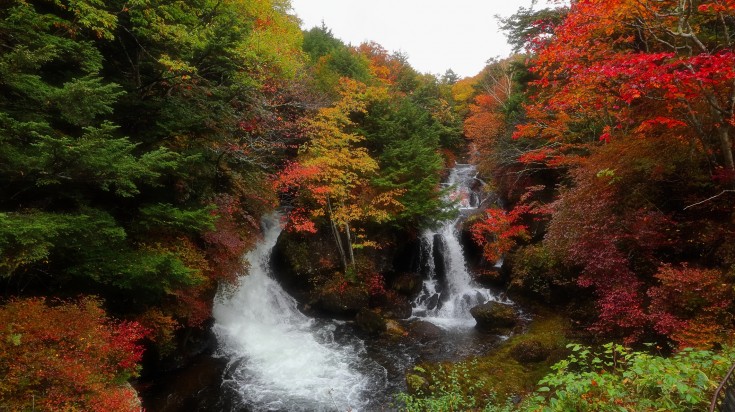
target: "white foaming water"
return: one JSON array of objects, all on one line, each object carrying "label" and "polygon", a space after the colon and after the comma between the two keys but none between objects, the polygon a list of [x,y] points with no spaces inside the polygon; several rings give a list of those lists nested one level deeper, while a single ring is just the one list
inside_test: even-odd
[{"label": "white foaming water", "polygon": [[235,389],[250,409],[260,411],[307,411],[358,410],[366,405],[362,395],[369,385],[375,386],[376,380],[374,365],[365,365],[364,348],[359,340],[339,344],[334,341],[335,324],[318,322],[304,315],[298,310],[296,301],[270,276],[269,258],[281,231],[280,216],[274,215],[264,221],[264,238],[245,256],[250,266],[248,275],[241,277],[233,293],[218,293],[213,310],[215,321],[214,331],[220,346],[220,354],[230,359],[226,374],[225,384]]},{"label": "white foaming water", "polygon": [[[461,214],[457,219],[446,221],[438,230],[427,230],[423,233],[421,243],[421,258],[425,262],[428,275],[423,284],[422,291],[414,302],[413,316],[426,320],[438,326],[446,328],[471,327],[475,325],[475,321],[469,312],[472,307],[490,301],[498,301],[498,297],[489,290],[475,285],[467,268],[463,250],[459,238],[460,234],[457,227],[462,217]],[[457,164],[450,174],[447,185],[453,189],[449,196],[450,200],[456,200],[459,212],[476,210],[480,205],[479,194],[473,191],[471,187],[477,173],[474,166]],[[440,281],[435,262],[438,256],[445,282]],[[439,252],[439,256],[434,255]]]}]

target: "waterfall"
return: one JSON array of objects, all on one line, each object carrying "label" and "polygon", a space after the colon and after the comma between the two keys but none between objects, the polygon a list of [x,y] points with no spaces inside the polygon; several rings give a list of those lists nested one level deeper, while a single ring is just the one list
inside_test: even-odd
[{"label": "waterfall", "polygon": [[366,359],[362,342],[355,338],[337,342],[335,336],[336,323],[309,318],[298,310],[296,301],[271,277],[270,256],[281,230],[280,216],[276,214],[264,219],[264,237],[245,258],[249,265],[249,273],[241,278],[233,291],[218,293],[213,311],[215,320],[214,330],[219,344],[219,354],[229,359],[224,385],[237,392],[248,410],[265,411],[307,411],[360,410],[367,405],[364,394],[371,387],[375,390],[376,385],[385,385],[385,370]]},{"label": "waterfall", "polygon": [[490,290],[476,286],[467,268],[464,252],[459,239],[460,235],[458,227],[463,218],[463,213],[474,211],[480,206],[481,201],[480,194],[471,188],[476,180],[476,170],[474,166],[458,164],[451,171],[446,185],[450,188],[449,199],[455,202],[460,213],[457,218],[443,222],[438,229],[424,231],[421,240],[421,252],[422,268],[425,278],[420,294],[413,303],[413,316],[427,320],[441,327],[470,327],[476,324],[469,311],[473,306],[492,300],[500,300]]}]

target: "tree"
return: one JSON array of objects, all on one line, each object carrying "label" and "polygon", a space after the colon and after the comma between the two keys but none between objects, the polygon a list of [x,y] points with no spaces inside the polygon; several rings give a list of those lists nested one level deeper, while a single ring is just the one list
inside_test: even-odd
[{"label": "tree", "polygon": [[543,49],[547,42],[553,38],[556,27],[563,22],[569,10],[567,7],[559,7],[536,10],[532,7],[529,8],[521,7],[517,12],[506,18],[495,17],[500,21],[500,28],[506,32],[506,36],[509,44],[513,45],[513,51],[517,53],[523,50],[527,52],[533,52]]},{"label": "tree", "polygon": [[52,304],[41,298],[11,300],[0,308],[0,321],[4,328],[0,336],[0,373],[3,377],[0,387],[0,406],[9,410],[29,410],[34,407],[42,410],[136,411],[140,410],[140,403],[134,390],[125,383],[131,377],[136,376],[143,349],[137,342],[145,336],[146,331],[136,322],[113,322],[106,317],[99,300],[85,297],[77,302],[56,302]]},{"label": "tree", "polygon": [[[678,242],[677,222],[666,212],[671,192],[669,184],[691,174],[692,162],[686,144],[672,145],[662,141],[628,141],[621,140],[611,142],[588,157],[579,158],[570,172],[572,184],[561,190],[552,207],[551,219],[544,240],[545,245],[570,267],[578,269],[577,284],[590,289],[597,296],[598,318],[592,327],[596,333],[624,338],[631,342],[650,334],[650,325],[646,314],[645,289],[659,262],[671,253],[671,248]],[[667,169],[661,168],[659,159],[667,159]]]},{"label": "tree", "polygon": [[483,257],[489,262],[497,262],[507,253],[513,249],[518,241],[525,240],[529,238],[527,227],[520,222],[523,215],[529,211],[528,205],[524,205],[513,208],[510,213],[498,208],[486,209],[484,218],[473,223],[471,227],[472,240],[483,249]]},{"label": "tree", "polygon": [[590,0],[575,2],[563,23],[556,27],[554,37],[539,51],[534,71],[541,77],[535,83],[539,88],[539,100],[528,108],[529,122],[518,130],[518,136],[538,136],[559,141],[579,143],[633,135],[647,136],[660,129],[671,130],[670,136],[686,139],[705,153],[719,153],[718,159],[712,159],[714,163],[733,171],[731,132],[732,103],[735,99],[734,72],[730,33],[733,27],[732,9],[717,2],[703,2],[698,6],[689,1],[666,1],[662,2],[621,0],[606,2]]},{"label": "tree", "polygon": [[460,79],[459,75],[456,74],[452,69],[448,69],[442,76],[441,79],[442,83],[452,86],[456,84]]},{"label": "tree", "polygon": [[387,50],[380,45],[374,42],[364,42],[357,47],[357,52],[368,59],[372,76],[389,86],[397,83],[402,73],[407,70],[412,70],[405,59],[396,54],[390,55]]},{"label": "tree", "polygon": [[333,98],[339,98],[339,89],[342,77],[347,77],[367,84],[371,80],[370,63],[366,57],[337,39],[326,26],[322,25],[321,27],[315,27],[304,33],[303,49],[310,57],[313,68],[313,74],[315,85],[317,89]]},{"label": "tree", "polygon": [[[707,268],[728,259],[701,251],[716,248],[719,241],[709,240],[708,246],[694,247],[690,243],[677,243],[681,234],[701,225],[712,227],[729,239],[730,226],[713,212],[725,204],[712,205],[711,215],[681,214],[686,205],[730,189],[733,183],[731,124],[734,83],[731,33],[735,23],[729,2],[587,0],[572,2],[570,9],[540,16],[542,21],[528,20],[535,13],[525,10],[505,22],[518,46],[528,48],[532,79],[523,116],[513,135],[520,142],[535,142],[535,150],[515,158],[529,168],[552,170],[562,178],[543,245],[579,273],[578,285],[592,288],[597,298],[599,319],[591,328],[599,333],[616,335],[632,341],[664,331],[670,337],[677,335],[648,316],[649,309],[665,317],[646,296],[661,293],[657,271],[662,262],[691,261],[692,266]],[[705,276],[696,276],[707,285]]]},{"label": "tree", "polygon": [[378,160],[380,171],[371,181],[380,191],[392,191],[400,194],[395,198],[403,206],[392,218],[395,224],[404,227],[417,228],[430,221],[441,217],[445,204],[440,186],[440,172],[443,166],[442,158],[439,152],[442,127],[429,112],[407,98],[395,97],[389,100],[373,103],[360,125],[360,130],[366,137],[365,144]]},{"label": "tree", "polygon": [[0,295],[74,295],[92,291],[103,296],[113,311],[131,316],[158,313],[159,324],[197,326],[207,319],[218,282],[232,280],[241,268],[241,254],[255,241],[260,215],[278,201],[267,176],[302,137],[296,120],[303,116],[309,98],[300,79],[305,58],[301,48],[302,33],[287,0],[198,0],[190,2],[137,1],[10,1],[0,6],[0,37],[4,46],[0,52],[0,276],[4,280]]},{"label": "tree", "polygon": [[663,265],[655,275],[656,279],[660,281],[660,285],[648,289],[648,295],[652,299],[650,308],[652,320],[657,331],[669,337],[677,343],[679,348],[692,347],[708,349],[728,334],[733,322],[733,315],[731,310],[733,289],[727,282],[719,270],[692,268],[685,265],[681,267],[674,267],[670,265]]},{"label": "tree", "polygon": [[[360,144],[365,138],[357,132],[355,123],[351,120],[353,116],[365,113],[368,101],[384,96],[385,90],[367,86],[354,80],[343,78],[341,82],[340,99],[334,106],[321,109],[313,119],[308,120],[307,126],[310,139],[302,149],[297,163],[281,175],[279,185],[285,190],[296,188],[309,204],[309,219],[326,217],[344,268],[355,265],[354,251],[355,243],[354,226],[356,222],[371,220],[383,222],[391,219],[388,208],[399,206],[393,199],[395,192],[376,193],[369,185],[370,179],[378,171],[378,164]],[[297,213],[304,211],[298,207],[292,217],[296,223],[302,218]],[[311,226],[301,224],[300,227],[311,230]]]}]

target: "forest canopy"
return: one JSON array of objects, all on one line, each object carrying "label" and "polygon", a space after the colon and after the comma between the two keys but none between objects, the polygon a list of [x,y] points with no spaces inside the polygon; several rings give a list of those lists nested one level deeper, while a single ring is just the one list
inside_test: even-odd
[{"label": "forest canopy", "polygon": [[[302,32],[287,0],[206,0],[190,2],[132,1],[38,1],[6,1],[0,8],[0,276],[6,316],[28,312],[94,310],[94,322],[115,325],[113,318],[146,332],[129,337],[164,356],[183,344],[179,330],[206,327],[217,285],[233,281],[242,268],[241,256],[258,239],[260,216],[280,204],[292,206],[288,225],[294,230],[327,233],[343,255],[343,272],[361,248],[375,246],[370,234],[382,227],[417,228],[430,222],[425,217],[444,206],[438,184],[444,160],[441,150],[457,150],[461,136],[461,118],[453,112],[449,85],[433,76],[417,73],[400,54],[392,54],[376,44],[346,45],[323,26]],[[68,383],[45,381],[17,392],[1,392],[0,407],[27,408],[51,387]],[[27,342],[27,332],[3,331],[9,342]],[[82,377],[122,383],[115,374]],[[4,358],[0,369],[10,367],[11,358]]]},{"label": "forest canopy", "polygon": [[[503,288],[561,311],[573,321],[576,334],[589,342],[616,341],[606,349],[628,356],[622,365],[588,365],[573,354],[566,364],[585,371],[584,379],[561,363],[519,407],[546,408],[586,384],[585,406],[607,407],[614,390],[630,391],[624,401],[633,408],[653,402],[625,381],[634,368],[671,367],[699,376],[686,362],[710,365],[717,378],[732,346],[735,315],[735,165],[732,134],[735,127],[735,4],[732,0],[579,0],[547,9],[524,8],[500,22],[517,54],[491,61],[475,77],[423,74],[411,67],[405,54],[390,52],[377,43],[345,44],[324,25],[302,31],[288,0],[198,0],[183,2],[152,0],[10,0],[0,4],[0,326],[0,409],[27,410],[38,404],[48,409],[137,410],[140,400],[127,381],[186,351],[196,333],[210,328],[212,303],[217,290],[233,283],[243,270],[242,256],[259,240],[261,216],[277,208],[283,211],[287,240],[302,243],[290,252],[318,261],[318,275],[306,282],[316,295],[335,292],[360,295],[365,306],[394,303],[398,292],[389,289],[386,276],[399,275],[380,259],[453,213],[442,182],[447,168],[467,155],[498,200],[468,219],[465,239],[475,243],[487,266],[506,259]],[[692,383],[693,408],[702,406],[712,386]],[[653,344],[666,356],[654,357],[645,351]],[[614,380],[593,389],[603,376]]]}]

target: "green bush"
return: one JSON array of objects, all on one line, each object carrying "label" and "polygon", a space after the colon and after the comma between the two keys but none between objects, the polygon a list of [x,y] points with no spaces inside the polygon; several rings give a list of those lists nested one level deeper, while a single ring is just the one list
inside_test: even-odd
[{"label": "green bush", "polygon": [[536,392],[524,404],[521,410],[538,411],[678,411],[698,411],[705,410],[718,383],[735,359],[735,348],[727,347],[719,353],[701,350],[685,349],[670,357],[655,356],[645,352],[632,351],[620,345],[610,343],[603,346],[603,350],[599,352],[577,344],[569,345],[573,352],[569,357],[553,366],[553,372],[542,379]]},{"label": "green bush", "polygon": [[[486,382],[470,376],[476,376],[476,364],[459,363],[450,370],[440,367],[437,373],[430,373],[428,394],[416,384],[416,395],[402,393],[398,395],[402,411],[473,411],[500,412],[506,411],[557,412],[575,411],[580,412],[628,411],[643,412],[663,411],[672,412],[690,412],[707,410],[714,391],[722,378],[735,360],[735,348],[729,346],[718,352],[687,348],[669,357],[660,356],[641,351],[634,351],[617,344],[609,343],[596,350],[577,344],[567,345],[572,352],[570,356],[552,366],[552,371],[538,382],[536,391],[528,396],[522,403],[516,404],[510,399],[498,405],[494,394],[487,395]],[[421,374],[426,370],[416,368]]]},{"label": "green bush", "polygon": [[511,288],[518,288],[523,291],[531,293],[541,297],[548,301],[552,299],[552,289],[556,287],[565,287],[573,281],[567,277],[565,271],[558,258],[551,253],[543,244],[534,244],[521,247],[512,253],[509,260],[512,268],[511,275]]},{"label": "green bush", "polygon": [[[397,398],[401,404],[401,410],[407,412],[439,412],[480,410],[488,412],[499,412],[513,410],[509,402],[502,406],[494,406],[495,395],[482,395],[482,388],[486,385],[483,380],[472,380],[469,367],[475,368],[477,366],[475,362],[468,364],[463,362],[455,365],[448,370],[440,366],[437,372],[431,372],[429,380],[430,384],[428,394],[415,384],[416,394],[400,393]],[[420,373],[426,373],[424,369],[418,367],[414,369]],[[409,375],[409,379],[422,379],[415,375]]]}]

